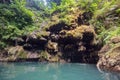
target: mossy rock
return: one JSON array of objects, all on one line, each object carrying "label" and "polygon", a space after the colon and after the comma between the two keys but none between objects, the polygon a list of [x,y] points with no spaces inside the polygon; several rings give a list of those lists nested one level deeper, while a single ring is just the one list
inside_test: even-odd
[{"label": "mossy rock", "polygon": [[10,60],[14,61],[20,58],[27,58],[27,53],[23,48],[22,46],[14,46],[16,47],[12,47],[8,48],[8,61],[12,61]]},{"label": "mossy rock", "polygon": [[[75,24],[78,24],[78,19],[80,18],[80,14],[81,16],[84,12],[84,11],[79,9],[78,7],[73,7],[75,8],[71,8],[71,10],[67,12],[64,12],[58,13],[54,15],[53,14],[50,20],[48,20],[48,23],[45,27],[44,25],[44,29],[49,29],[53,27],[55,27],[53,26],[59,24],[63,22],[65,22],[63,23],[70,27],[72,27],[73,21]],[[78,25],[75,26],[77,27]],[[61,27],[62,27],[62,26],[61,25]]]},{"label": "mossy rock", "polygon": [[51,62],[59,62],[59,60],[60,60],[58,56],[57,55],[55,56],[50,56],[52,57],[48,59],[50,63]]},{"label": "mossy rock", "polygon": [[23,59],[27,58],[27,52],[23,51],[25,50],[20,50],[22,51],[18,52],[19,56],[18,54],[18,58],[22,58],[20,59],[24,58]]},{"label": "mossy rock", "polygon": [[49,57],[51,57],[51,55],[46,51],[41,51],[40,56],[39,62],[40,61],[48,61]]},{"label": "mossy rock", "polygon": [[[86,42],[92,44],[96,44],[96,34],[93,27],[85,25],[81,25],[81,26],[74,28],[76,29],[70,30],[63,30],[60,32],[61,36],[60,35],[61,39],[69,38],[75,41],[82,41],[86,43]],[[63,33],[64,33],[64,34],[63,35]]]},{"label": "mossy rock", "polygon": [[84,25],[82,25],[72,30],[67,31],[66,34],[67,35],[69,36],[70,35],[73,37],[77,38],[78,37],[82,39],[83,38],[83,34],[88,32],[89,33],[93,33],[94,37],[95,35],[94,29],[90,26]]}]

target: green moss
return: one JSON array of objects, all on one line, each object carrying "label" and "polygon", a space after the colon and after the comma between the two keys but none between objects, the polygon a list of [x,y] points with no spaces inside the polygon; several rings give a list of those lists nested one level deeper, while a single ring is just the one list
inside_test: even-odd
[{"label": "green moss", "polygon": [[[66,36],[71,36],[75,38],[79,38],[82,39],[83,37],[83,33],[86,32],[93,33],[93,34],[95,37],[95,33],[93,28],[89,26],[83,25],[80,26],[72,30],[66,31]],[[87,30],[88,30],[88,31],[87,32]]]},{"label": "green moss", "polygon": [[[108,43],[109,39],[114,36],[120,35],[120,7],[118,3],[120,3],[120,0],[78,0],[62,0],[59,6],[54,3],[50,3],[51,7],[45,6],[41,4],[39,7],[43,9],[40,11],[35,10],[26,8],[26,4],[25,0],[20,1],[18,0],[13,0],[13,3],[8,5],[6,4],[0,4],[0,43],[0,47],[4,48],[9,45],[9,46],[12,45],[8,43],[8,40],[12,40],[14,42],[18,37],[22,37],[23,35],[27,35],[35,30],[41,29],[41,32],[39,32],[35,35],[39,38],[40,38],[43,36],[50,36],[48,35],[50,34],[45,31],[50,28],[52,26],[60,23],[63,22],[70,27],[71,27],[72,21],[76,21],[74,22],[77,23],[81,22],[82,24],[86,24],[85,21],[88,21],[88,25],[89,24],[94,26],[99,38],[103,40],[105,42],[103,43]],[[82,31],[78,29],[74,30],[66,31],[66,36],[70,36],[82,38]],[[43,21],[47,22],[45,26],[41,26],[42,22],[45,22]],[[93,15],[88,14],[84,14],[82,13],[87,12],[92,14]],[[82,19],[79,22],[78,17]],[[79,25],[76,26],[79,27]],[[40,28],[41,27],[43,28]],[[14,46],[14,43],[13,44]]]},{"label": "green moss", "polygon": [[18,56],[18,58],[23,58],[23,59],[27,58],[27,53],[26,52],[22,50],[23,51],[21,51],[16,54],[20,54]]},{"label": "green moss", "polygon": [[120,50],[119,52],[120,48],[120,43],[118,43],[111,46],[113,47],[104,55],[109,57],[111,58],[114,58],[120,55]]},{"label": "green moss", "polygon": [[48,59],[49,57],[48,58],[48,53],[46,51],[42,51],[40,54],[40,58],[43,59]]},{"label": "green moss", "polygon": [[37,38],[41,38],[47,36],[49,36],[49,32],[45,31],[39,31],[41,32],[37,32],[36,35]]},{"label": "green moss", "polygon": [[9,47],[8,50],[9,57],[14,58],[27,58],[27,53],[21,46],[18,46],[14,47]]}]

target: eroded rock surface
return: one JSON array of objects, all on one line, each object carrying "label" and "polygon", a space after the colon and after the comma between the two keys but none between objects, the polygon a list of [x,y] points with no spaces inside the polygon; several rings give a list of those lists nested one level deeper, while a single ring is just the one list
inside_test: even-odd
[{"label": "eroded rock surface", "polygon": [[[93,27],[85,25],[81,25],[76,27],[77,28],[69,29],[69,30],[63,27],[66,27],[66,25],[62,25],[64,26],[60,26],[63,28],[57,31],[58,32],[51,31],[51,30],[55,30],[51,28],[54,28],[54,26],[52,27],[51,25],[50,30],[51,34],[50,34],[49,38],[50,36],[51,43],[55,43],[54,44],[53,46],[51,44],[51,48],[52,47],[56,45],[58,47],[53,49],[52,48],[52,53],[55,53],[54,55],[59,54],[57,53],[61,53],[60,59],[64,59],[65,61],[72,62],[79,62],[94,63],[98,60],[98,56],[97,53],[98,49],[97,48],[96,35]],[[53,51],[54,49],[54,52]]]},{"label": "eroded rock surface", "polygon": [[[58,20],[58,18],[55,18],[56,16],[57,15],[53,16],[54,18],[53,20],[52,18],[48,25],[45,25],[45,27],[43,29],[37,30],[29,34],[30,35],[23,36],[15,40],[14,42],[17,43],[7,49],[5,52],[0,52],[5,54],[4,60],[2,57],[4,55],[0,55],[1,57],[1,61],[23,61],[21,60],[30,61],[34,60],[37,61],[41,61],[60,62],[79,62],[92,63],[96,63],[98,60],[98,50],[99,50],[96,39],[96,34],[93,27],[91,25],[90,27],[87,20],[86,22],[87,17],[86,15],[91,13],[85,13],[81,14],[80,10],[76,13],[71,15],[68,15],[68,18],[70,19],[69,22],[71,23],[67,24],[63,21]],[[71,17],[69,17],[69,16],[73,16]],[[89,17],[90,19],[90,16]]]},{"label": "eroded rock surface", "polygon": [[100,58],[97,64],[98,68],[102,69],[100,70],[109,71],[115,71],[120,72],[120,37],[118,36],[113,38],[112,38],[109,43],[104,46],[100,51],[99,56],[100,54]]}]

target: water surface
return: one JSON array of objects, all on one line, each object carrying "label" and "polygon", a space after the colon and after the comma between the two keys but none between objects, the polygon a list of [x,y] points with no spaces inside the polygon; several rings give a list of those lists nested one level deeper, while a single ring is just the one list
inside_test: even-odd
[{"label": "water surface", "polygon": [[25,63],[25,62],[23,63],[0,63],[0,80],[120,80],[120,74],[107,73],[103,73],[99,72],[95,65],[89,64],[72,63],[63,63],[65,64],[61,63],[39,63],[29,62]]}]

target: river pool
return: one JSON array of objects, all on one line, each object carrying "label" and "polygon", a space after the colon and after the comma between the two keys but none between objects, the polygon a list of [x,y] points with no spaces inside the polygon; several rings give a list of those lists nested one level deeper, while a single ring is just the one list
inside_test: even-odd
[{"label": "river pool", "polygon": [[112,73],[104,73],[99,71],[94,64],[89,64],[73,63],[46,63],[30,62],[19,62],[17,63],[0,63],[0,80],[120,80],[120,74],[116,73],[118,74]]}]

